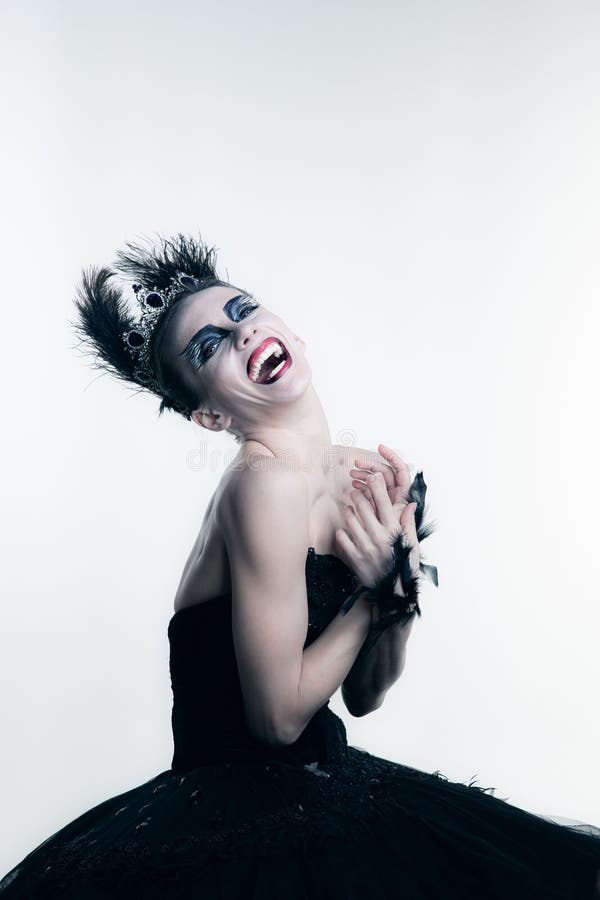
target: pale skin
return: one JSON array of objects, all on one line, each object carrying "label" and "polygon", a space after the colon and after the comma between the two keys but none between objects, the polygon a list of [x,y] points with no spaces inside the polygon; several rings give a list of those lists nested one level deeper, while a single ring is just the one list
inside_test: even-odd
[{"label": "pale skin", "polygon": [[[392,540],[401,532],[413,548],[410,565],[417,574],[419,558],[413,504],[405,501],[410,478],[406,464],[382,444],[377,452],[333,445],[324,411],[313,385],[304,342],[281,319],[261,305],[237,317],[233,299],[242,292],[231,286],[215,286],[188,297],[171,321],[166,349],[189,380],[195,381],[203,400],[191,418],[202,428],[233,433],[241,444],[237,455],[223,475],[207,509],[198,536],[184,568],[175,601],[176,610],[231,592],[233,637],[248,726],[257,739],[276,746],[294,743],[318,709],[340,688],[350,714],[360,716],[380,707],[385,695],[404,669],[407,640],[413,623],[388,628],[366,658],[354,665],[378,609],[365,590],[347,615],[338,614],[313,643],[303,650],[308,624],[305,567],[308,547],[340,557],[355,575],[360,585],[370,586],[390,569]],[[253,383],[246,370],[251,352],[271,335],[283,342],[293,364],[272,384]],[[209,325],[221,330],[219,339],[197,369],[182,352],[194,335]]]}]

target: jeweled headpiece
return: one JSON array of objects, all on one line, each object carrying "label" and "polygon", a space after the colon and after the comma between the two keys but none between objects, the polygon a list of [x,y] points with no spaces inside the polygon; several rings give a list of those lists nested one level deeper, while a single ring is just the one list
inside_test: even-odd
[{"label": "jeweled headpiece", "polygon": [[[93,367],[109,373],[127,385],[150,392],[161,398],[159,414],[165,409],[175,410],[189,420],[199,401],[198,390],[178,375],[173,366],[166,364],[157,341],[157,331],[169,316],[168,309],[188,295],[215,285],[230,286],[220,279],[216,268],[216,248],[210,246],[199,236],[178,233],[170,238],[159,235],[157,241],[128,242],[119,250],[113,266],[90,266],[82,270],[82,282],[77,286],[75,300],[77,318],[72,324],[81,341],[81,349],[93,356]],[[137,302],[132,305],[130,297],[125,297],[119,280],[126,275],[128,286],[132,285]]]},{"label": "jeweled headpiece", "polygon": [[151,348],[152,336],[158,320],[166,309],[183,294],[201,289],[199,279],[179,271],[167,288],[150,290],[135,282],[132,287],[141,310],[139,319],[133,328],[123,332],[125,344],[135,363],[134,376],[138,382],[151,388],[156,379],[151,362]]}]

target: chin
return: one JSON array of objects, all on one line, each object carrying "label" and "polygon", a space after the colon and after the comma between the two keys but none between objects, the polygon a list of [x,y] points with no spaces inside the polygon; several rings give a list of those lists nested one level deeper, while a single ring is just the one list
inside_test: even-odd
[{"label": "chin", "polygon": [[292,365],[279,382],[274,383],[269,387],[278,388],[278,397],[285,395],[285,399],[296,399],[304,395],[312,384],[312,371],[308,363],[305,359],[300,361],[299,366],[297,356],[293,361]]}]

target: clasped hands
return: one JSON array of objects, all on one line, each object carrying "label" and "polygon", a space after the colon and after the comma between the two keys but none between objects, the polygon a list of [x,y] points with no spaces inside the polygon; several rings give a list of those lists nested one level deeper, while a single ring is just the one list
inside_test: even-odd
[{"label": "clasped hands", "polygon": [[[416,578],[419,574],[420,553],[415,516],[417,501],[409,502],[408,494],[411,483],[408,466],[389,448],[380,443],[377,449],[383,461],[379,464],[375,459],[363,464],[358,456],[354,461],[357,467],[350,470],[353,488],[350,496],[354,505],[345,507],[344,511],[345,527],[334,532],[338,554],[355,575],[361,587],[369,589],[390,572],[394,561],[393,544],[401,533],[403,545],[410,546],[409,560],[411,575]],[[399,595],[405,594],[399,578],[394,591]]]}]

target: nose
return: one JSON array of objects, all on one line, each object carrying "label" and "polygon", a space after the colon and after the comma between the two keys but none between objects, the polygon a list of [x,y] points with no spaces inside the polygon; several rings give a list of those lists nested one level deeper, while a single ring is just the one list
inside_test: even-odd
[{"label": "nose", "polygon": [[254,343],[258,330],[255,323],[242,321],[238,326],[235,342],[237,350],[242,350],[247,349]]}]

